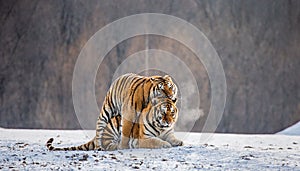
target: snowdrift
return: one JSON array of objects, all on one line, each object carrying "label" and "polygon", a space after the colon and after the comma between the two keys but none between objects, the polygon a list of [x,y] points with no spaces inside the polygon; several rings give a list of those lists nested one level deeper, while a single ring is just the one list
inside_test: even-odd
[{"label": "snowdrift", "polygon": [[300,136],[300,121],[295,124],[277,133],[277,134],[290,135],[296,135]]}]

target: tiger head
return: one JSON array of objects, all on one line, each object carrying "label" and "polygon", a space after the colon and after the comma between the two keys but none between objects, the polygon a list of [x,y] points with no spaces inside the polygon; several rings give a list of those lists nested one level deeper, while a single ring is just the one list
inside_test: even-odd
[{"label": "tiger head", "polygon": [[151,109],[153,113],[152,117],[153,125],[163,130],[165,129],[172,128],[176,122],[178,117],[178,110],[176,106],[176,101],[175,103],[170,99],[166,99],[168,98],[162,99],[155,98],[153,99],[152,100],[152,105],[153,105]]},{"label": "tiger head", "polygon": [[169,75],[164,75],[166,76],[152,76],[150,79],[152,83],[154,86],[154,97],[151,98],[168,98],[172,100],[173,102],[177,102],[177,91],[178,91],[177,87]]}]

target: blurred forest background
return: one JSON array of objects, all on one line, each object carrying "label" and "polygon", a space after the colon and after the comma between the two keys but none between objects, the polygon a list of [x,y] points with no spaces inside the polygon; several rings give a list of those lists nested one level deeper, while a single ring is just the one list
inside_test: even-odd
[{"label": "blurred forest background", "polygon": [[[285,1],[277,0],[272,1],[260,0],[249,1],[235,0],[230,1],[192,0],[181,1],[177,0],[153,1],[152,0],[112,1],[54,0],[50,1],[42,0],[0,0],[0,7],[0,127],[11,128],[42,128],[65,129],[81,129],[74,111],[72,100],[72,76],[75,63],[81,49],[93,34],[106,25],[125,16],[141,13],[162,13],[172,15],[188,21],[202,31],[211,42],[219,55],[224,68],[227,82],[227,99],[224,114],[216,132],[255,133],[274,133],[300,120],[300,1],[294,0]],[[201,63],[189,49],[178,42],[164,37],[149,35],[149,48],[160,49],[170,52],[181,58],[192,71],[200,88],[201,106],[205,115],[196,122],[193,131],[201,131],[210,106],[210,85],[206,70]],[[100,66],[96,81],[96,91],[97,101],[100,106],[116,69],[126,58],[132,54],[145,49],[145,36],[137,36],[120,43],[110,51]]]}]

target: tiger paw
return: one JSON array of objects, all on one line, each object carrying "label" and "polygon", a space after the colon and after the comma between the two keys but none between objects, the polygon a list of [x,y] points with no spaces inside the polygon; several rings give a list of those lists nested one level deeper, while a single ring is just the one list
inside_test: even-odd
[{"label": "tiger paw", "polygon": [[179,140],[176,140],[172,142],[171,143],[173,147],[179,146],[183,146],[183,141]]},{"label": "tiger paw", "polygon": [[161,146],[161,148],[171,148],[173,146],[171,144],[167,142],[163,142]]},{"label": "tiger paw", "polygon": [[96,151],[103,151],[105,150],[101,147],[97,145],[94,149]]},{"label": "tiger paw", "polygon": [[106,151],[104,149],[100,147],[101,148],[97,148],[96,151]]}]

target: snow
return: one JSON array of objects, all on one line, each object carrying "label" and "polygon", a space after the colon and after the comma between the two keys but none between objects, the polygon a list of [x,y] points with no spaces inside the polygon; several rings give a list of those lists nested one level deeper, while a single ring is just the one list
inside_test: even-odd
[{"label": "snow", "polygon": [[62,146],[77,145],[87,142],[96,131],[76,130],[28,130],[0,129],[0,170],[16,169],[17,170],[77,170],[81,169],[86,170],[130,170],[137,169],[148,170],[152,169],[159,170],[300,170],[300,136],[274,135],[208,134],[179,132],[175,135],[184,141],[185,146],[165,149],[133,149],[113,151],[72,151],[70,152],[48,151],[45,146],[45,142],[51,137],[55,137],[54,146]]},{"label": "snow", "polygon": [[300,135],[300,121],[295,124],[277,133],[277,134],[290,135]]}]

